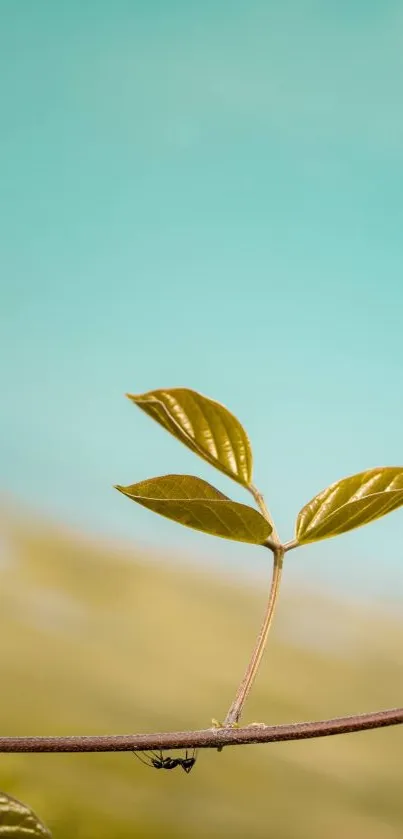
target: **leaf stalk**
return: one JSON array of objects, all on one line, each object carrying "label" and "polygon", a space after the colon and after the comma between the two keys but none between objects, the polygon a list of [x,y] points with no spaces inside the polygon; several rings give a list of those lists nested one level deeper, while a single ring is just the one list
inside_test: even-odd
[{"label": "leaf stalk", "polygon": [[251,493],[261,512],[263,516],[266,520],[270,524],[272,528],[271,539],[271,546],[267,541],[267,546],[271,549],[281,544],[280,539],[275,526],[274,522],[265,502],[264,498],[262,494],[254,484],[250,484],[248,488]]}]

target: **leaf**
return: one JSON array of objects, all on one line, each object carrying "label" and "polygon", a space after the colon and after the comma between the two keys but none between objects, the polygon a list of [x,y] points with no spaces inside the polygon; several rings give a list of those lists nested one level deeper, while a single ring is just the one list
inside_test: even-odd
[{"label": "leaf", "polygon": [[52,839],[51,834],[30,808],[16,799],[9,796],[4,793],[0,792],[0,839]]},{"label": "leaf", "polygon": [[403,467],[380,467],[351,476],[334,483],[316,496],[301,510],[297,518],[296,529],[296,536],[299,543],[308,543],[331,537],[364,525],[381,517],[403,505]]},{"label": "leaf", "polygon": [[189,475],[169,475],[149,479],[127,487],[119,486],[114,487],[133,500],[153,511],[187,526],[210,534],[237,541],[259,544],[263,544],[271,533],[272,527],[260,513],[251,507],[231,500],[204,480]]},{"label": "leaf", "polygon": [[249,487],[252,480],[252,451],[246,431],[236,417],[227,410],[223,405],[192,390],[184,388],[154,390],[140,395],[127,394],[127,397],[189,448],[225,474],[244,486]]}]

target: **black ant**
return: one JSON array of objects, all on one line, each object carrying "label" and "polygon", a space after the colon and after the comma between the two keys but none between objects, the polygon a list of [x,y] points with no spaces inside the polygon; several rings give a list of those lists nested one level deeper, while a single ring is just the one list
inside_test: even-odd
[{"label": "black ant", "polygon": [[148,766],[158,769],[165,769],[170,770],[179,766],[188,774],[192,769],[196,761],[196,752],[195,748],[191,757],[190,757],[187,749],[184,758],[180,758],[164,757],[161,749],[159,753],[154,751],[146,752],[142,752],[143,757],[140,756],[140,753],[134,752],[133,753],[141,762]]}]

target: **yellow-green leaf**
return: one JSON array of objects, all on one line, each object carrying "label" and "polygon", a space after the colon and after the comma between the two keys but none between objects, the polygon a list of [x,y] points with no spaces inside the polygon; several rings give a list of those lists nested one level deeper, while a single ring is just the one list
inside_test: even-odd
[{"label": "yellow-green leaf", "polygon": [[316,496],[299,512],[296,525],[296,538],[300,544],[317,541],[334,536],[366,524],[396,509],[403,504],[403,467],[380,467],[351,476],[334,483]]},{"label": "yellow-green leaf", "polygon": [[154,390],[140,395],[127,394],[128,398],[188,447],[218,469],[244,486],[249,487],[252,480],[252,451],[246,431],[236,417],[221,404],[192,390],[184,388]]},{"label": "yellow-green leaf", "polygon": [[205,481],[193,476],[183,475],[167,475],[146,480],[130,486],[115,486],[118,490],[133,500],[153,511],[187,526],[210,534],[237,541],[259,544],[263,544],[271,533],[272,527],[260,513],[251,507],[233,501]]},{"label": "yellow-green leaf", "polygon": [[0,792],[0,839],[51,839],[51,834],[31,809],[19,801],[5,794]]}]

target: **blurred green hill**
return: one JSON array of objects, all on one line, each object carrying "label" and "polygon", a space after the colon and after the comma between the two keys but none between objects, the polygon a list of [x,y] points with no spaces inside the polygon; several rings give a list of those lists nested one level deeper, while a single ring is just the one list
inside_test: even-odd
[{"label": "blurred green hill", "polygon": [[[2,735],[120,733],[206,727],[213,717],[222,718],[230,704],[254,642],[264,608],[266,592],[229,583],[227,579],[173,564],[171,559],[100,544],[7,511],[2,512],[0,548],[0,640],[1,684],[0,729]],[[298,743],[285,743],[202,752],[192,773],[154,771],[141,765],[131,754],[81,755],[0,755],[0,788],[31,805],[59,839],[128,839],[132,837],[239,837],[289,839],[401,839],[403,831],[402,766],[403,728],[396,728]],[[355,606],[308,592],[289,592],[286,578],[278,615],[256,686],[247,706],[244,721],[286,722],[374,710],[403,704],[403,620],[383,609]]]}]

